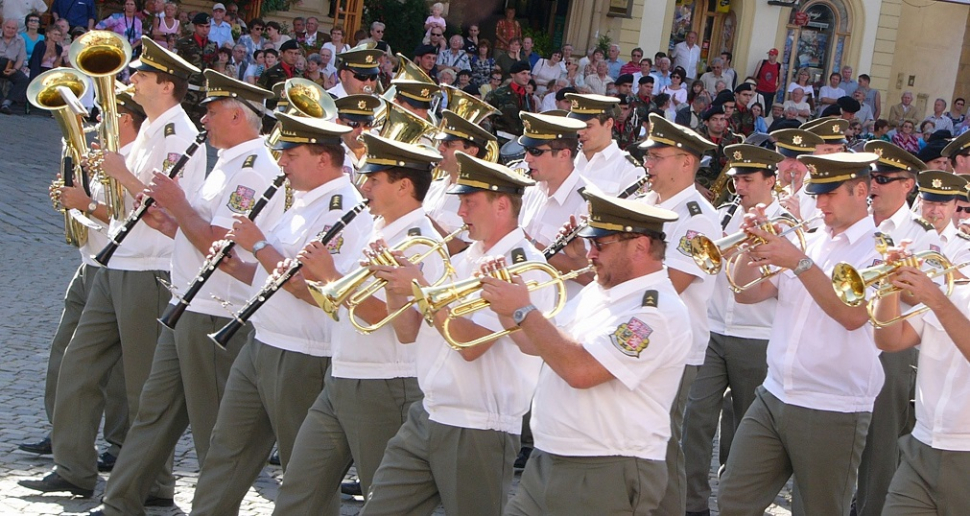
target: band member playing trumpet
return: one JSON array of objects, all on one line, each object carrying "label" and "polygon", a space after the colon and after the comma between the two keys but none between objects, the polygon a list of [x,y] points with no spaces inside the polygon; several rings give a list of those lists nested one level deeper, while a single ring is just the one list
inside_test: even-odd
[{"label": "band member playing trumpet", "polygon": [[[52,422],[60,368],[64,353],[75,331],[96,274],[100,266],[92,257],[104,247],[108,241],[104,233],[93,229],[87,229],[87,243],[79,247],[82,262],[69,285],[64,298],[64,306],[58,326],[52,341],[45,384],[44,403],[48,421]],[[127,431],[128,419],[123,369],[117,365],[110,374],[105,393],[105,424],[103,430],[104,440],[111,445],[107,453],[114,457],[118,456]],[[74,209],[106,225],[110,222],[104,200],[103,187],[100,181],[90,181],[90,196],[78,180],[72,187],[63,186],[51,191],[51,195],[64,209]],[[146,116],[140,105],[133,101],[129,92],[121,91],[116,95],[119,117],[119,154],[127,156]],[[30,453],[47,454],[52,453],[49,435],[38,442],[20,444],[19,449]]]},{"label": "band member playing trumpet", "polygon": [[643,175],[644,170],[631,161],[629,153],[621,150],[611,135],[619,112],[619,98],[592,94],[567,93],[566,98],[570,103],[569,117],[585,123],[587,128],[579,131],[579,138],[583,150],[575,157],[575,167],[583,177],[609,195],[617,195]]},{"label": "band member playing trumpet", "polygon": [[[708,512],[711,492],[709,481],[714,439],[726,389],[730,389],[734,415],[726,425],[734,431],[754,399],[755,390],[763,381],[767,373],[766,350],[777,303],[773,298],[754,305],[737,304],[725,273],[725,266],[716,278],[714,293],[707,310],[711,329],[709,343],[704,361],[690,390],[685,412],[683,446],[685,457],[687,504],[687,514]],[[785,156],[763,148],[744,144],[725,146],[727,174],[733,179],[740,204],[721,206],[717,211],[726,235],[738,232],[745,214],[755,206],[762,205],[768,219],[788,215],[774,197],[775,169]],[[719,443],[722,465],[728,454],[732,441],[722,433]]]},{"label": "band member playing trumpet", "polygon": [[[970,236],[962,232],[952,223],[959,201],[966,201],[968,177],[936,170],[930,170],[919,173],[917,180],[921,202],[920,206],[922,218],[933,225],[941,240],[943,247],[943,253],[953,264],[960,264],[970,261]],[[968,269],[964,268],[960,270],[965,277],[970,276]]]},{"label": "band member playing trumpet", "polygon": [[[221,398],[233,361],[246,341],[248,332],[238,334],[225,350],[220,348],[206,336],[229,322],[224,309],[212,295],[239,305],[248,298],[249,286],[218,269],[187,309],[174,330],[163,332],[157,347],[151,373],[142,393],[140,408],[105,492],[104,514],[140,514],[152,480],[171,455],[179,439],[190,423],[199,463],[204,465]],[[185,290],[200,270],[213,243],[222,239],[233,224],[233,216],[246,213],[272,182],[279,170],[260,136],[261,113],[272,92],[230,78],[211,70],[205,70],[206,95],[201,104],[207,112],[201,122],[207,131],[210,145],[220,150],[219,159],[198,192],[183,192],[175,182],[157,173],[149,192],[166,214],[145,221],[174,238],[172,280],[176,295]],[[274,197],[261,213],[258,224],[272,228],[283,214],[283,194]],[[246,261],[256,261],[247,254]]]},{"label": "band member playing trumpet", "polygon": [[687,363],[676,399],[672,407],[670,420],[672,429],[666,460],[668,471],[667,490],[660,505],[660,514],[678,514],[686,512],[684,455],[681,446],[682,423],[689,390],[704,360],[709,341],[709,328],[707,305],[713,294],[715,278],[701,272],[692,258],[690,242],[695,235],[722,235],[715,210],[694,186],[702,155],[715,148],[714,144],[688,128],[676,125],[655,114],[648,117],[651,123],[649,138],[640,146],[646,150],[644,161],[650,177],[651,190],[643,199],[647,204],[674,211],[679,216],[677,221],[666,226],[670,244],[665,250],[665,266],[675,289],[682,297],[688,309],[693,329]]},{"label": "band member playing trumpet", "polygon": [[[521,350],[544,360],[533,404],[532,426],[536,445],[516,494],[503,513],[510,515],[566,514],[649,514],[658,509],[666,484],[667,470],[664,461],[671,431],[669,416],[690,349],[692,320],[663,266],[666,247],[664,225],[678,219],[675,212],[634,201],[617,199],[586,190],[590,206],[589,224],[580,234],[591,246],[587,254],[596,272],[596,284],[587,285],[560,315],[560,327],[535,312],[534,297],[519,278],[513,283],[485,278],[482,296],[506,327],[517,325],[524,330],[513,335]],[[569,247],[581,247],[579,240]]]},{"label": "band member playing trumpet", "polygon": [[[815,204],[815,197],[806,193],[804,185],[808,175],[808,170],[804,163],[798,160],[798,156],[812,154],[817,146],[824,143],[821,137],[813,133],[799,129],[780,129],[770,133],[771,138],[775,145],[775,150],[786,158],[778,166],[778,183],[780,187],[778,191],[779,204],[800,221],[810,220],[818,214]],[[817,227],[816,223],[809,227]]]},{"label": "band member playing trumpet", "polygon": [[[902,310],[899,293],[906,292],[931,310],[878,330],[875,335],[875,344],[886,353],[896,352],[920,345],[919,364],[916,381],[916,424],[911,433],[902,437],[899,442],[901,461],[889,487],[883,514],[889,516],[920,514],[950,514],[970,505],[970,493],[959,480],[970,474],[970,446],[966,431],[970,406],[970,290],[966,283],[957,285],[949,298],[925,273],[915,267],[901,267],[890,279],[897,292],[876,300],[875,314],[881,321],[899,316]],[[898,258],[895,253],[889,253],[887,260]]]},{"label": "band member playing trumpet", "polygon": [[328,93],[336,99],[351,95],[362,94],[371,95],[375,94],[375,88],[380,74],[379,63],[384,55],[383,51],[376,49],[368,49],[361,46],[341,53],[336,56],[339,81],[336,86],[329,89]]},{"label": "band member playing trumpet", "polygon": [[[423,402],[412,404],[403,427],[389,442],[362,515],[431,514],[440,502],[449,514],[492,515],[502,513],[513,476],[513,464],[518,450],[522,419],[531,402],[542,361],[535,357],[524,356],[508,336],[457,351],[449,348],[440,332],[452,308],[444,308],[433,314],[436,329],[424,325],[419,311],[411,310],[393,321],[401,342],[415,342],[419,385],[425,395]],[[523,191],[534,182],[504,167],[457,152],[461,173],[449,193],[460,199],[459,212],[474,243],[454,261],[458,280],[471,279],[489,257],[501,257],[509,264],[544,261],[542,254],[532,247],[517,223]],[[403,305],[412,292],[412,279],[426,287],[433,277],[402,260],[399,268],[381,267],[377,274],[388,279],[388,302],[396,306]],[[463,343],[504,329],[497,317],[486,309],[449,321],[450,336]],[[539,306],[546,310],[551,304],[549,288],[535,293]],[[537,272],[525,272],[526,279],[541,280],[545,276]]]},{"label": "band member playing trumpet", "polygon": [[345,158],[343,168],[344,173],[350,177],[353,183],[357,184],[357,170],[366,153],[366,148],[361,137],[362,132],[370,131],[375,121],[375,112],[384,105],[384,101],[378,97],[371,95],[349,95],[333,101],[337,108],[337,117],[334,122],[351,128],[350,132],[342,135],[343,145],[345,149]]},{"label": "band member playing trumpet", "polygon": [[[368,490],[388,442],[402,425],[411,405],[423,397],[418,385],[414,348],[398,345],[393,327],[385,325],[366,335],[356,333],[347,310],[340,309],[340,322],[333,327],[333,361],[324,387],[310,407],[295,441],[293,457],[276,501],[276,514],[338,514],[340,483],[353,461],[364,493]],[[431,150],[365,133],[366,157],[359,171],[366,179],[360,186],[361,193],[369,200],[370,213],[375,216],[373,231],[362,235],[362,240],[393,247],[413,236],[441,240],[421,205],[431,182],[431,169],[442,156]],[[300,255],[311,279],[334,282],[344,275],[334,267],[330,254],[318,245],[311,245]],[[389,316],[385,292],[381,289],[355,307],[354,315],[370,325]],[[429,276],[437,278],[444,274],[445,266],[439,255],[433,254],[419,264]],[[428,250],[428,245],[418,244],[406,248],[405,255],[412,256]]]},{"label": "band member playing trumpet", "polygon": [[805,514],[848,514],[860,458],[874,402],[884,378],[865,308],[848,307],[839,300],[829,278],[831,269],[841,261],[863,268],[881,257],[875,250],[875,226],[867,210],[869,170],[878,155],[837,153],[832,155],[799,157],[812,175],[805,189],[817,198],[817,205],[824,217],[824,228],[809,237],[805,253],[786,239],[759,229],[767,220],[762,210],[756,208],[741,227],[766,243],[748,248],[751,264],[738,268],[738,281],[745,282],[758,278],[762,264],[789,269],[736,295],[738,303],[756,303],[775,297],[779,299],[767,350],[768,372],[764,384],[758,390],[735,435],[725,471],[718,488],[720,513],[725,516],[750,515],[764,510],[792,474],[803,499]]},{"label": "band member playing trumpet", "polygon": [[[119,361],[123,363],[130,423],[138,409],[141,390],[149,374],[160,329],[157,320],[171,296],[157,280],[168,279],[173,243],[170,237],[144,224],[139,224],[119,248],[108,266],[98,271],[79,323],[62,361],[60,379],[71,381],[58,386],[54,412],[54,428],[51,436],[56,470],[41,480],[23,480],[20,485],[43,492],[69,492],[75,495],[91,496],[97,480],[97,454],[94,446],[100,419],[101,382]],[[168,169],[182,156],[198,132],[179,103],[187,90],[188,76],[199,71],[184,60],[144,37],[142,58],[130,64],[136,70],[131,79],[134,89],[133,100],[142,106],[147,116],[127,157],[106,151],[102,165],[103,171],[121,182],[127,192],[126,206],[131,208],[137,195],[151,182],[155,171]],[[197,152],[187,163],[179,184],[185,191],[196,191],[204,179],[206,155]],[[157,497],[172,498],[174,482],[169,469],[161,478]],[[113,219],[109,233],[114,235],[125,223]]]},{"label": "band member playing trumpet", "polygon": [[[300,273],[277,294],[270,297],[252,319],[254,330],[233,363],[213,431],[208,454],[202,468],[193,503],[193,514],[221,515],[234,513],[268,458],[274,442],[278,443],[282,466],[286,472],[293,457],[293,444],[307,411],[324,386],[325,374],[330,365],[332,321],[320,314]],[[276,270],[280,261],[295,257],[305,245],[338,221],[346,211],[361,201],[359,194],[342,170],[344,155],[340,137],[350,129],[322,120],[278,114],[281,125],[281,136],[274,149],[282,152],[279,162],[296,194],[293,206],[270,232],[265,233],[244,216],[237,216],[228,238],[253,255],[259,264],[247,264],[235,256],[223,262],[227,272],[259,289]],[[355,265],[358,255],[350,250],[360,249],[365,243],[363,236],[370,231],[370,217],[358,216],[343,232],[319,251],[334,255],[335,270],[347,271]]]}]

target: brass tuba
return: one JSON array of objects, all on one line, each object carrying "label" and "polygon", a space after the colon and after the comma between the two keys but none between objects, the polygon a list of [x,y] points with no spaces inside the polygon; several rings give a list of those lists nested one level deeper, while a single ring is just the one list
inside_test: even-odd
[{"label": "brass tuba", "polygon": [[385,138],[409,144],[417,144],[423,137],[433,135],[437,129],[435,125],[403,108],[391,102],[386,102],[386,119],[379,135]]},{"label": "brass tuba", "polygon": [[[444,93],[448,110],[452,111],[471,123],[478,125],[487,118],[492,115],[500,113],[500,111],[486,102],[459,89],[448,85],[442,85],[441,88]],[[486,146],[486,154],[482,159],[494,163],[498,162],[500,148],[497,141],[491,139]]]},{"label": "brass tuba", "polygon": [[[337,116],[337,108],[331,96],[320,86],[311,80],[300,78],[291,78],[285,82],[280,94],[280,106],[286,107],[284,113],[295,116],[328,120]],[[277,143],[281,135],[281,128],[278,122],[267,139],[267,145],[271,147]],[[279,158],[279,151],[273,151],[274,157]]]},{"label": "brass tuba", "polygon": [[[50,111],[60,127],[64,137],[62,163],[73,163],[69,170],[67,166],[62,167],[62,178],[53,182],[51,186],[52,191],[66,185],[70,186],[84,179],[81,163],[87,153],[87,146],[80,118],[87,112],[77,99],[84,96],[88,87],[87,79],[80,73],[70,68],[61,67],[47,71],[37,77],[30,83],[26,95],[30,103],[39,108]],[[60,203],[55,200],[55,208],[62,212],[64,219],[64,229],[65,239],[68,244],[81,247],[87,242],[88,228],[76,220]]]},{"label": "brass tuba", "polygon": [[[129,42],[119,35],[109,31],[97,30],[85,33],[74,40],[69,49],[69,61],[73,67],[94,79],[96,96],[102,112],[98,136],[102,152],[117,152],[120,147],[117,105],[115,95],[115,76],[126,68],[131,58],[132,50]],[[125,200],[125,191],[121,182],[108,176],[104,172],[99,170],[99,179],[105,186],[105,198],[109,216],[115,219],[122,219],[126,214]]]}]

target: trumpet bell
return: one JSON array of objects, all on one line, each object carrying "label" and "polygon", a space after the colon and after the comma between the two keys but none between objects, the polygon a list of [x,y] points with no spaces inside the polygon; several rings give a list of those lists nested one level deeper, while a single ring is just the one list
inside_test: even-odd
[{"label": "trumpet bell", "polygon": [[36,107],[47,110],[70,107],[69,102],[60,92],[59,87],[67,87],[76,98],[84,97],[88,89],[88,83],[85,77],[79,72],[70,68],[61,67],[44,72],[31,81],[27,90],[27,100]]},{"label": "trumpet bell", "polygon": [[121,72],[127,65],[131,58],[132,49],[128,41],[114,32],[98,30],[85,33],[73,41],[69,50],[69,60],[72,66],[92,77],[100,77],[113,76]]},{"label": "trumpet bell", "polygon": [[713,275],[717,274],[722,269],[723,261],[723,253],[718,247],[716,242],[703,235],[699,235],[692,238],[690,242],[691,250],[691,256],[695,262],[706,274]]},{"label": "trumpet bell", "polygon": [[[832,278],[832,283],[836,293],[840,300],[848,306],[853,307],[859,306],[866,301],[865,291],[867,283],[861,274],[851,265],[842,261],[833,269]],[[885,264],[869,268],[870,274],[874,277],[884,276],[893,269]]]}]

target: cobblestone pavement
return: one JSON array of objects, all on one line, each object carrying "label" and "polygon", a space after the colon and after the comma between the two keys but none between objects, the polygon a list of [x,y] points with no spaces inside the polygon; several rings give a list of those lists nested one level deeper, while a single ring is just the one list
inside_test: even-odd
[{"label": "cobblestone pavement", "polygon": [[[52,211],[47,196],[47,187],[57,168],[60,132],[53,120],[45,116],[13,117],[0,115],[0,231],[5,242],[0,248],[0,261],[3,271],[0,282],[0,391],[0,514],[43,515],[84,513],[96,507],[103,492],[105,475],[99,482],[94,498],[87,500],[55,495],[39,495],[16,484],[19,479],[43,477],[53,465],[50,457],[23,453],[17,450],[17,443],[42,438],[49,428],[43,408],[43,391],[49,345],[61,311],[63,293],[78,263],[77,251],[63,243],[61,217]],[[177,445],[175,469],[178,480],[176,497],[177,509],[149,509],[148,514],[153,516],[185,514],[189,509],[198,475],[198,467],[190,437],[187,433]],[[279,467],[267,466],[247,495],[240,514],[246,516],[271,514],[281,475]],[[787,488],[768,512],[773,515],[789,515]],[[360,511],[361,502],[344,500],[341,515],[355,515]],[[209,149],[210,167],[215,161],[215,153]]]}]

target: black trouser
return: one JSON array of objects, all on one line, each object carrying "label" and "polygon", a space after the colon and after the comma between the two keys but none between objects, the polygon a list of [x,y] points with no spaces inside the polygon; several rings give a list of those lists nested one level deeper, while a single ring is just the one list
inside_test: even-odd
[{"label": "black trouser", "polygon": [[[15,70],[12,74],[8,75],[0,73],[0,80],[5,81],[9,81],[11,85],[8,93],[4,100],[23,104],[26,103],[26,91],[29,81],[28,77],[21,70]],[[5,70],[10,62],[9,58],[0,58],[0,70]]]}]

